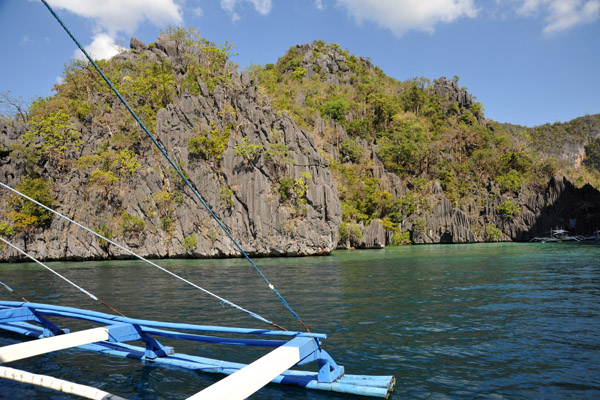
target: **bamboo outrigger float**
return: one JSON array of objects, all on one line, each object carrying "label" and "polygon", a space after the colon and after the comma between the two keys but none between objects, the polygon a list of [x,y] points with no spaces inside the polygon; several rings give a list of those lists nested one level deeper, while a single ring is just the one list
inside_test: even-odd
[{"label": "bamboo outrigger float", "polygon": [[[0,348],[0,360],[2,364],[17,360],[67,348],[76,347],[101,353],[105,355],[133,358],[149,364],[179,367],[209,373],[230,375],[189,398],[194,400],[207,399],[243,400],[270,382],[310,389],[314,389],[374,397],[387,398],[394,388],[395,380],[393,376],[346,375],[343,366],[339,366],[322,347],[322,340],[327,339],[325,334],[184,324],[134,319],[74,308],[22,302],[0,301],[0,329],[32,337],[36,340]],[[175,353],[173,348],[164,346],[154,337],[158,337],[225,345],[275,348],[271,352],[250,365],[207,358],[201,356]],[[52,317],[69,318],[87,321],[96,326],[89,329],[71,333],[50,321]],[[319,366],[316,372],[290,370],[291,366],[308,364],[315,363]],[[146,347],[133,346],[127,342],[141,341]],[[197,333],[225,334],[229,337],[201,335]],[[241,338],[230,338],[233,333]]]}]

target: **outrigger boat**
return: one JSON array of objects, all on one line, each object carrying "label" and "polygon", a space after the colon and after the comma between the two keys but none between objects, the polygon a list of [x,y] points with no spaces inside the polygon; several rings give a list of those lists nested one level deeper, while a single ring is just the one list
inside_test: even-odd
[{"label": "outrigger boat", "polygon": [[[1,241],[46,268],[96,301],[120,315],[109,314],[55,305],[0,300],[0,329],[36,339],[0,348],[0,364],[75,347],[111,356],[134,358],[147,363],[229,375],[188,399],[244,400],[270,382],[306,388],[386,398],[394,389],[395,379],[393,376],[347,375],[343,366],[337,364],[321,345],[327,336],[321,333],[312,333],[230,234],[45,0],[41,0],[98,71],[174,169],[267,284],[307,332],[286,331],[275,323],[225,300],[147,260],[124,247],[0,182],[0,185],[75,224],[90,233],[216,298],[223,304],[227,304],[281,330],[222,327],[126,318],[115,309],[1,237]],[[228,346],[255,346],[274,349],[259,359],[249,364],[211,359],[198,355],[176,353],[173,348],[163,345],[157,338],[182,340]],[[0,377],[30,383],[92,399],[117,400],[122,398],[95,388],[0,365]],[[89,327],[71,333],[68,327],[61,326],[66,319],[84,321]],[[291,367],[313,363],[317,366],[315,372],[292,370]],[[16,293],[2,281],[0,284],[10,291]],[[141,346],[129,342],[141,342]]]},{"label": "outrigger boat", "polygon": [[[230,375],[189,398],[194,400],[222,399],[226,400],[245,399],[270,382],[310,389],[315,389],[375,397],[387,398],[394,387],[395,381],[393,376],[345,375],[344,367],[337,364],[321,346],[326,334],[195,325],[134,319],[74,308],[23,302],[0,301],[0,329],[38,339],[0,348],[0,362],[4,364],[12,361],[73,347],[95,351],[105,355],[132,358],[154,365],[177,367],[209,373]],[[275,349],[250,365],[192,355],[176,353],[173,348],[162,345],[155,337],[234,346],[255,346]],[[50,388],[62,387],[62,392],[73,386],[68,392],[82,396],[87,391],[100,397],[83,397],[115,400],[121,397],[106,397],[108,393],[96,389],[33,374],[0,366],[0,377],[19,380],[35,384],[39,382]],[[52,322],[51,318],[68,318],[87,321],[95,327],[71,333]],[[294,365],[303,365],[317,362],[318,372],[290,370]],[[136,346],[125,342],[141,341],[145,347]],[[225,336],[206,335],[207,333]]]},{"label": "outrigger boat", "polygon": [[570,233],[566,230],[557,228],[558,229],[552,229],[549,231],[550,235],[549,237],[535,237],[529,241],[531,242],[546,243],[561,243],[567,241],[576,241],[578,242],[586,239],[585,237],[579,236],[572,236],[567,234]]}]

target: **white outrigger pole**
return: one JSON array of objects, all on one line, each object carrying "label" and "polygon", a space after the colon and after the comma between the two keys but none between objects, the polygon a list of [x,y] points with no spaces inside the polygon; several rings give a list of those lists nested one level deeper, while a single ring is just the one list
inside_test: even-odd
[{"label": "white outrigger pole", "polygon": [[[92,328],[92,329],[56,336],[0,347],[0,364],[40,355],[60,350],[66,349],[109,339],[109,330],[104,328]],[[44,375],[34,374],[24,371],[0,365],[0,377],[25,383],[31,384],[66,393],[80,396],[88,399],[107,400],[126,400],[122,398],[96,388]]]}]

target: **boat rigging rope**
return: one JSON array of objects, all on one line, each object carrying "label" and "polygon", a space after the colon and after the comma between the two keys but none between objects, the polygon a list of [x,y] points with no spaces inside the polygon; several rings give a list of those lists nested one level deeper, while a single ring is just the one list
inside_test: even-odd
[{"label": "boat rigging rope", "polygon": [[235,246],[251,265],[262,278],[268,286],[277,296],[282,303],[291,313],[298,322],[305,328],[308,333],[310,329],[306,326],[299,316],[291,307],[283,297],[272,284],[234,238],[226,227],[214,213],[191,183],[184,175],[180,169],[171,159],[164,148],[160,145],[156,138],[151,134],[126,101],[94,61],[89,55],[51,7],[46,0],[41,0],[55,18],[98,72],[148,136],[174,169],[180,177],[190,189],[194,195],[201,203],[224,232],[228,236]]},{"label": "boat rigging rope", "polygon": [[0,280],[0,285],[4,287],[6,289],[11,293],[17,296],[23,300],[23,301],[28,303],[29,301],[15,290],[13,289],[9,286],[1,281]]},{"label": "boat rigging rope", "polygon": [[[286,330],[277,324],[257,314],[219,296],[180,276],[139,255],[127,248],[94,231],[45,205],[20,192],[1,182],[0,181],[0,186],[11,191],[16,194],[55,214],[73,224],[120,249],[135,257],[168,274],[175,278],[180,280],[219,300],[222,304],[226,304],[243,312],[259,320],[285,331]],[[20,252],[23,253],[20,249],[16,249]]]},{"label": "boat rigging rope", "polygon": [[57,276],[76,288],[80,291],[85,294],[89,297],[105,306],[114,312],[124,317],[126,316],[120,312],[97,297],[91,293],[87,291],[57,272],[27,253],[11,243],[4,239],[5,238],[0,237],[0,241],[1,241],[16,250],[30,259],[48,270]]}]

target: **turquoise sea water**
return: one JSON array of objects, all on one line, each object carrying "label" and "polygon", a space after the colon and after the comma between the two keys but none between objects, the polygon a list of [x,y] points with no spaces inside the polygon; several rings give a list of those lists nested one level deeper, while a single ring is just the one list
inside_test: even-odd
[{"label": "turquoise sea water", "polygon": [[[257,259],[259,266],[313,331],[329,334],[324,347],[351,374],[396,375],[397,387],[391,399],[600,399],[600,245],[589,244],[476,244],[419,246],[372,250],[337,252],[328,257]],[[64,275],[130,317],[233,326],[264,327],[259,323],[157,270],[136,261],[50,263]],[[94,386],[132,399],[183,399],[216,381],[220,376],[144,365],[134,360],[98,357],[93,353],[72,350],[13,363],[9,366]],[[302,330],[261,280],[243,260],[163,260],[158,263],[208,289],[293,330]],[[105,310],[36,264],[0,264],[0,279],[32,301]],[[349,399],[357,397],[269,385],[251,399]],[[0,383],[0,398],[23,399],[69,399],[73,397],[2,379]],[[257,354],[192,344],[176,345],[176,350],[233,360],[257,358]],[[18,342],[21,337],[0,332],[0,345]],[[1,300],[17,300],[4,291]]]}]

